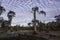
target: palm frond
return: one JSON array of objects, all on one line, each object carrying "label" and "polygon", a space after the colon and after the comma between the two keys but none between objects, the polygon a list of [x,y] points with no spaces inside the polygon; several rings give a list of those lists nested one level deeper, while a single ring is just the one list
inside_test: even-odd
[{"label": "palm frond", "polygon": [[5,7],[0,6],[0,10],[2,10],[7,11],[3,8]]},{"label": "palm frond", "polygon": [[41,11],[39,12],[43,14],[46,15],[46,12],[44,11]]},{"label": "palm frond", "polygon": [[38,11],[39,8],[36,6],[31,9],[34,11]]},{"label": "palm frond", "polygon": [[3,6],[0,6],[0,16],[4,10],[5,11],[6,11]]},{"label": "palm frond", "polygon": [[54,18],[60,17],[60,15],[56,15]]},{"label": "palm frond", "polygon": [[15,12],[11,11],[9,11],[7,16],[9,16],[9,14],[13,14],[13,17],[15,17]]}]

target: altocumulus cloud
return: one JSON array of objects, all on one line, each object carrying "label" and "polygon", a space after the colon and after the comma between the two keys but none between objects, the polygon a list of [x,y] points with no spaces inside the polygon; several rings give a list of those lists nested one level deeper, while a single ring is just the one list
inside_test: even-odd
[{"label": "altocumulus cloud", "polygon": [[59,10],[60,6],[60,0],[2,0],[0,1],[2,6],[4,6],[4,7],[7,11],[1,15],[3,16],[6,21],[7,17],[7,12],[10,10],[14,11],[16,14],[15,18],[13,18],[12,23],[12,25],[16,25],[19,24],[23,25],[27,25],[27,23],[31,21],[33,18],[33,14],[32,7],[37,6],[39,7],[39,11],[44,10],[46,13],[46,17],[44,17],[44,16],[40,14],[41,15],[37,14],[37,19],[39,19],[39,20],[47,22],[55,20],[54,19],[54,18],[55,15],[59,15],[60,13],[60,8]]}]

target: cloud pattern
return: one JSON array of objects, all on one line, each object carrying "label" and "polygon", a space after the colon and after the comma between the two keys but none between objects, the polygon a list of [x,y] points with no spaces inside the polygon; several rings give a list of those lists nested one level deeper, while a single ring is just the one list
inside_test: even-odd
[{"label": "cloud pattern", "polygon": [[19,24],[23,25],[27,25],[27,23],[31,21],[33,18],[33,14],[32,7],[37,6],[39,7],[39,11],[44,10],[46,13],[46,18],[44,15],[40,14],[38,14],[36,15],[38,20],[45,21],[45,22],[54,21],[54,17],[55,15],[59,15],[60,13],[60,8],[59,10],[60,6],[60,0],[0,0],[1,5],[4,6],[4,7],[7,11],[1,15],[5,18],[3,19],[7,19],[7,14],[9,10],[11,10],[15,12],[16,14],[15,18],[13,18],[12,23],[12,25],[16,25]]}]

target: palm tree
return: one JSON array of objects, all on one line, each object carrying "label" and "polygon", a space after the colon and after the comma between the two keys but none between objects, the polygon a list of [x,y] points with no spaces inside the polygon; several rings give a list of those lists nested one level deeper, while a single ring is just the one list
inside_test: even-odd
[{"label": "palm tree", "polygon": [[0,6],[0,14],[1,16],[2,12],[7,11],[3,8],[5,7]]},{"label": "palm tree", "polygon": [[60,29],[60,15],[57,15],[55,16],[56,20],[56,28]]},{"label": "palm tree", "polygon": [[31,23],[28,23],[28,26],[31,26]]},{"label": "palm tree", "polygon": [[11,26],[11,22],[13,17],[15,17],[15,12],[11,11],[9,11],[7,16],[9,20],[8,20],[10,25],[8,26]]},{"label": "palm tree", "polygon": [[37,7],[33,7],[32,9],[34,13],[33,12],[34,20],[34,32],[37,32],[36,27],[36,12],[38,12],[42,14],[46,14],[45,15],[47,14],[43,11],[39,11],[41,12],[37,11],[40,9]]}]

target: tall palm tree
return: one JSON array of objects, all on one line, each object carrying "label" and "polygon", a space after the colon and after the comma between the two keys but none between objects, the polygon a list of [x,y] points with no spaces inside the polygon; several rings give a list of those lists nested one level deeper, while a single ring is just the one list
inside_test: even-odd
[{"label": "tall palm tree", "polygon": [[40,13],[41,14],[45,14],[45,15],[47,14],[43,11],[39,11],[41,12],[37,11],[40,9],[37,7],[33,7],[32,9],[34,13],[33,12],[34,20],[34,32],[37,32],[36,27],[36,12]]},{"label": "tall palm tree", "polygon": [[10,26],[11,26],[11,22],[13,17],[15,17],[15,12],[11,11],[9,11],[7,15]]},{"label": "tall palm tree", "polygon": [[0,14],[1,16],[2,12],[7,11],[3,8],[5,7],[0,6]]}]

